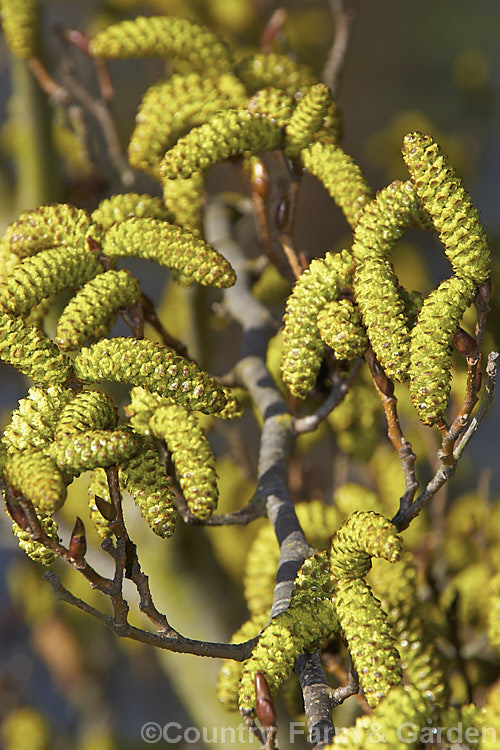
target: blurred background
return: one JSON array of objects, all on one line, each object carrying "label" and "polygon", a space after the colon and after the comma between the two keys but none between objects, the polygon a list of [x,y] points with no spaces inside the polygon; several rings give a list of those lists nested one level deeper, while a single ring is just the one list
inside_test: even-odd
[{"label": "blurred background", "polygon": [[[413,130],[427,131],[437,138],[464,181],[481,216],[498,270],[500,231],[500,56],[499,51],[500,13],[497,0],[440,0],[360,0],[337,96],[343,119],[343,148],[355,158],[376,190],[406,174],[400,154],[402,135]],[[0,720],[5,718],[4,739],[17,726],[18,743],[7,749],[133,750],[144,747],[139,731],[145,722],[177,722],[183,727],[237,726],[239,719],[223,714],[212,691],[219,665],[214,661],[157,651],[119,640],[98,623],[57,602],[40,569],[19,551],[7,518],[0,519]],[[181,529],[169,546],[152,535],[130,511],[130,522],[158,606],[181,632],[198,639],[227,640],[246,615],[239,582],[246,550],[260,522],[247,529]],[[45,60],[56,79],[62,52],[60,29],[75,28],[90,34],[115,21],[145,12],[190,16],[218,31],[244,55],[258,49],[263,28],[278,6],[288,12],[278,44],[321,75],[334,33],[329,3],[325,0],[276,3],[264,0],[155,0],[146,4],[128,0],[41,1]],[[102,197],[122,189],[106,157],[90,169],[66,143],[57,107],[52,107],[52,128],[60,126],[55,141],[64,160],[49,167],[50,177],[41,186],[22,176],[22,158],[30,128],[40,133],[47,126],[44,99],[2,42],[0,49],[0,221],[3,229],[23,209],[59,199],[92,209]],[[307,175],[301,188],[295,235],[296,246],[311,257],[350,241],[343,218],[319,184]],[[109,64],[116,95],[112,108],[125,149],[142,94],[165,71],[162,61],[143,59]],[[496,405],[472,441],[452,487],[455,495],[481,487],[493,496],[500,491],[500,477],[494,470],[499,445],[496,427],[500,414]],[[404,284],[428,290],[450,273],[442,251],[434,238],[414,232],[399,245],[394,262]],[[233,432],[215,436],[223,511],[242,506],[252,494],[256,454],[234,462],[243,450]],[[26,393],[24,381],[10,367],[0,366],[0,417],[5,425],[14,403]],[[140,277],[149,296],[167,311],[177,304],[164,300],[168,276],[139,263],[129,265]],[[99,607],[98,592],[91,592],[76,575],[64,570],[64,581],[78,595]],[[75,57],[77,78],[96,94],[95,72],[87,59]],[[486,345],[499,347],[500,301],[495,293]],[[225,167],[210,177],[208,190],[237,189],[238,183]],[[232,364],[232,348],[214,357],[219,373]],[[159,193],[157,185],[139,176],[134,189]],[[205,748],[215,743],[193,741],[194,733],[177,747]],[[93,561],[105,570],[109,562],[96,546]],[[61,531],[69,533],[75,510],[62,520]],[[71,490],[75,498],[86,490],[84,477]],[[307,458],[310,473],[325,454]],[[249,227],[249,246],[256,240]],[[318,491],[328,493],[320,481]]]}]

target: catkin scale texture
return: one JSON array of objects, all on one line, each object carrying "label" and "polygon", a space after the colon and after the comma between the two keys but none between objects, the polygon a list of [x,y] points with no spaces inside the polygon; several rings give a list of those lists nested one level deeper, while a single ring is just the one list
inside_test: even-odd
[{"label": "catkin scale texture", "polygon": [[91,335],[111,326],[119,310],[129,305],[136,303],[141,293],[139,281],[133,277],[129,271],[125,270],[116,271],[111,269],[88,281],[72,298],[63,310],[57,322],[55,340],[61,350],[66,351],[79,348]]},{"label": "catkin scale texture", "polygon": [[134,256],[154,261],[174,270],[181,274],[185,282],[196,282],[206,286],[225,287],[231,286],[235,281],[235,274],[228,261],[209,245],[187,230],[161,220],[145,218],[131,218],[114,225],[107,231],[102,244],[103,252],[111,257]]},{"label": "catkin scale texture", "polygon": [[345,299],[327,303],[318,316],[317,323],[320,336],[324,343],[331,347],[337,358],[349,360],[363,356],[369,345],[359,312],[349,300]]},{"label": "catkin scale texture", "polygon": [[168,538],[174,533],[177,516],[174,493],[167,478],[165,470],[153,445],[145,440],[142,450],[133,458],[119,469],[120,484],[130,492],[143,517],[155,534],[163,538]]},{"label": "catkin scale texture", "polygon": [[112,398],[106,394],[99,391],[85,391],[76,395],[63,407],[58,416],[54,435],[58,438],[69,435],[74,432],[84,432],[92,430],[115,428],[118,422],[118,415],[117,408]]},{"label": "catkin scale texture", "polygon": [[433,425],[442,417],[446,409],[451,386],[451,357],[453,336],[466,309],[472,300],[475,292],[474,282],[467,278],[452,277],[440,283],[437,289],[430,293],[424,301],[416,323],[411,333],[410,350],[410,395],[421,419],[425,424]]},{"label": "catkin scale texture", "polygon": [[190,511],[195,516],[203,520],[211,516],[218,503],[217,477],[214,457],[209,443],[195,416],[186,411],[182,406],[170,405],[157,408],[149,422],[152,433],[166,443],[176,470],[176,475]]},{"label": "catkin scale texture", "polygon": [[11,52],[20,59],[27,60],[37,54],[38,24],[38,10],[36,0],[3,0],[1,7],[1,17],[2,29],[8,46]]},{"label": "catkin scale texture", "polygon": [[399,557],[401,552],[402,544],[395,527],[387,518],[373,511],[356,511],[348,517],[334,535],[330,551],[330,561],[333,578],[359,578],[365,575],[370,570],[372,557],[382,558],[394,563]]},{"label": "catkin scale texture", "polygon": [[191,362],[179,356],[166,347],[149,341],[118,337],[114,339],[100,341],[88,348],[83,348],[74,360],[75,374],[86,383],[94,383],[107,381],[141,385],[169,398],[191,410],[197,410],[210,414],[221,414],[233,405],[236,413],[236,402],[229,389],[219,385],[214,379]]},{"label": "catkin scale texture", "polygon": [[[46,567],[48,567],[54,563],[57,558],[57,554],[41,543],[32,539],[29,530],[23,530],[14,522],[12,526],[13,534],[17,537],[20,548],[34,561]],[[38,516],[41,527],[45,534],[54,540],[59,541],[57,532],[58,528],[56,522],[49,516]]]},{"label": "catkin scale texture", "polygon": [[170,220],[170,213],[167,209],[162,201],[159,197],[133,192],[121,194],[115,194],[100,202],[96,209],[92,212],[91,217],[92,221],[101,226],[105,232],[114,224],[123,221],[128,218],[134,217],[139,218],[152,218],[166,220]]},{"label": "catkin scale texture", "polygon": [[2,441],[9,453],[20,451],[31,448],[37,449],[42,448],[52,441],[61,411],[72,397],[71,391],[64,389],[59,386],[51,386],[47,388],[33,387],[29,389],[27,397],[19,401],[17,409],[13,412],[9,424],[4,428]]},{"label": "catkin scale texture", "polygon": [[297,105],[286,127],[284,152],[288,158],[298,159],[300,152],[312,142],[315,135],[322,127],[327,114],[334,104],[331,98],[330,92],[326,84],[315,83],[306,93]]},{"label": "catkin scale texture", "polygon": [[41,251],[33,257],[25,258],[13,271],[8,278],[0,286],[0,305],[12,315],[26,317],[34,307],[47,298],[60,292],[67,288],[78,287],[86,282],[102,270],[101,266],[96,255],[85,249],[79,249],[67,247],[59,247]]},{"label": "catkin scale texture", "polygon": [[92,223],[90,216],[85,210],[76,208],[68,204],[51,204],[21,213],[20,218],[8,226],[1,241],[8,243],[13,253],[22,258],[33,255],[43,250],[58,246],[88,249],[87,238],[91,237],[99,242],[100,237],[100,228]]},{"label": "catkin scale texture", "polygon": [[431,136],[416,132],[405,135],[402,149],[403,157],[419,197],[438,232],[446,254],[457,276],[470,279],[477,286],[482,285],[490,276],[490,256],[486,237],[479,220],[479,215],[456,173],[449,165],[447,159]]},{"label": "catkin scale texture", "polygon": [[129,430],[125,429],[103,430],[96,429],[59,436],[47,447],[47,453],[61,471],[72,476],[78,475],[86,471],[95,469],[99,467],[108,467],[115,464],[119,465],[130,459],[140,450],[141,444],[137,436]]},{"label": "catkin scale texture", "polygon": [[347,250],[339,254],[327,253],[324,259],[314,259],[306,270],[298,279],[291,294],[288,298],[284,318],[283,347],[281,367],[283,379],[293,395],[299,398],[305,398],[314,386],[321,364],[323,353],[323,344],[317,326],[317,318],[320,311],[327,303],[336,299],[344,287],[350,285],[352,269],[352,258]]},{"label": "catkin scale texture", "polygon": [[172,58],[179,58],[187,62],[193,69],[201,71],[207,76],[230,72],[232,65],[230,50],[220,37],[194,21],[182,18],[159,16],[145,17],[139,16],[134,19],[119,22],[97,33],[90,42],[89,50],[92,55],[109,58],[122,59],[145,56]]},{"label": "catkin scale texture", "polygon": [[212,166],[248,151],[254,154],[279,148],[283,138],[281,128],[270,118],[252,114],[246,110],[228,110],[215,116],[180,139],[164,156],[160,168],[161,178],[170,179],[178,177],[187,178],[196,172],[205,172]]},{"label": "catkin scale texture", "polygon": [[40,513],[45,514],[53,513],[63,505],[66,498],[66,484],[62,474],[54,461],[42,450],[27,449],[13,454],[8,457],[4,468],[4,475],[7,482],[26,497]]},{"label": "catkin scale texture", "polygon": [[33,379],[36,383],[48,385],[62,383],[69,377],[72,365],[71,360],[63,354],[53,342],[39,329],[26,325],[21,319],[12,317],[0,309],[0,359],[12,365],[23,374]]},{"label": "catkin scale texture", "polygon": [[172,147],[180,137],[185,135],[191,129],[204,123],[219,111],[245,105],[246,97],[244,87],[234,75],[223,75],[216,80],[197,73],[186,75],[174,75],[170,78],[155,84],[148,89],[143,98],[136,116],[136,123],[127,149],[131,166],[144,171],[159,180],[160,176],[159,167],[166,150]]},{"label": "catkin scale texture", "polygon": [[311,145],[303,148],[299,155],[302,166],[322,183],[334,201],[343,212],[347,222],[352,229],[356,226],[366,205],[372,198],[372,192],[361,170],[351,157],[346,154],[337,144],[316,142]]},{"label": "catkin scale texture", "polygon": [[259,53],[245,58],[236,66],[236,73],[245,85],[250,94],[262,89],[271,86],[282,90],[291,95],[302,94],[311,86],[318,82],[312,70],[307,66],[292,60],[287,55],[279,53]]}]

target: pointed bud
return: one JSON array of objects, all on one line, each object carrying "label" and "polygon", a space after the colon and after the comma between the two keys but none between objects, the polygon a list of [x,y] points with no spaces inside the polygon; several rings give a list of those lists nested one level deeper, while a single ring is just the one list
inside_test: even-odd
[{"label": "pointed bud", "polygon": [[256,713],[257,717],[264,728],[268,728],[276,726],[276,712],[266,679],[262,672],[257,672],[255,676],[256,708]]},{"label": "pointed bud", "polygon": [[284,194],[280,199],[277,206],[276,211],[275,223],[278,230],[283,231],[288,224],[289,216],[289,202],[286,196]]},{"label": "pointed bud", "polygon": [[264,201],[267,199],[269,191],[269,177],[265,166],[261,159],[257,157],[250,157],[250,178],[253,191]]},{"label": "pointed bud", "polygon": [[492,281],[490,277],[483,285],[479,287],[476,297],[475,302],[476,309],[480,312],[488,312],[489,308],[489,303],[492,291]]},{"label": "pointed bud", "polygon": [[387,397],[393,396],[394,392],[394,384],[387,376],[372,351],[371,349],[365,355],[371,370],[372,376],[375,383],[379,390]]},{"label": "pointed bud", "polygon": [[86,35],[81,32],[77,30],[67,29],[64,34],[65,39],[76,47],[82,52],[89,55],[89,39]]},{"label": "pointed bud", "polygon": [[86,552],[87,547],[85,533],[85,528],[83,523],[77,515],[71,537],[68,550],[70,555],[73,559],[80,559],[84,557]]},{"label": "pointed bud", "polygon": [[101,514],[106,520],[111,521],[115,520],[116,515],[115,510],[112,504],[106,501],[98,495],[95,495],[95,503],[98,509]]},{"label": "pointed bud", "polygon": [[7,511],[13,521],[23,530],[29,529],[29,525],[28,520],[25,515],[23,509],[17,504],[11,501],[4,496]]},{"label": "pointed bud", "polygon": [[453,342],[458,352],[463,355],[470,358],[477,358],[478,354],[478,349],[476,340],[461,328],[458,328],[453,337]]}]

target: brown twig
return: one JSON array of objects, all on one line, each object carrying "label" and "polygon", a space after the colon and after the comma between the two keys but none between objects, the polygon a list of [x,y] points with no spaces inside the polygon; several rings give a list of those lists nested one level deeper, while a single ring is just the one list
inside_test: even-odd
[{"label": "brown twig", "polygon": [[334,24],[334,36],[330,51],[322,73],[322,80],[327,84],[334,95],[337,93],[341,73],[345,62],[348,45],[352,28],[356,15],[358,2],[355,0],[330,0],[330,6]]},{"label": "brown twig", "polygon": [[310,740],[313,750],[319,750],[332,742],[335,735],[335,730],[331,714],[333,704],[331,690],[324,674],[318,652],[311,654],[302,654],[297,658],[295,667],[303,693],[305,711]]},{"label": "brown twig", "polygon": [[295,417],[292,424],[292,430],[296,435],[314,431],[318,426],[342,401],[352,385],[362,364],[362,360],[357,360],[347,379],[343,379],[336,373],[332,379],[332,388],[327,398],[314,414],[299,418]]}]

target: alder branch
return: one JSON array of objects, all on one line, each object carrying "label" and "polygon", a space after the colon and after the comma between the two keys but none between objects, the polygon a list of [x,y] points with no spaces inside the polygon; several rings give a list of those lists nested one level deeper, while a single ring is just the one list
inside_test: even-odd
[{"label": "alder branch", "polygon": [[332,742],[335,735],[335,729],[331,714],[333,705],[330,686],[329,686],[320,661],[319,654],[316,652],[312,654],[302,654],[296,659],[295,670],[299,678],[304,700],[304,706],[310,739],[313,750],[319,750]]},{"label": "alder branch", "polygon": [[271,614],[271,618],[288,608],[296,574],[311,551],[299,523],[287,489],[288,462],[294,437],[292,429],[292,416],[281,393],[274,383],[265,363],[267,346],[270,337],[274,331],[274,322],[268,310],[252,296],[245,255],[234,237],[234,211],[220,200],[215,200],[207,206],[205,218],[205,229],[207,241],[224,255],[234,268],[237,278],[235,285],[225,291],[225,303],[228,311],[244,330],[241,357],[234,370],[248,391],[253,403],[263,420],[259,452],[256,498],[265,502],[268,517],[275,531],[280,547],[280,556]]}]

